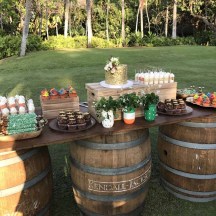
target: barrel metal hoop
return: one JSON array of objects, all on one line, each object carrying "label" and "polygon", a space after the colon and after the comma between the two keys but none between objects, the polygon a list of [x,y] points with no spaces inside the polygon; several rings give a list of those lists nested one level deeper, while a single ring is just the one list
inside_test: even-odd
[{"label": "barrel metal hoop", "polygon": [[51,205],[51,201],[50,201],[44,206],[45,207],[41,209],[40,212],[37,213],[36,216],[42,216],[46,215],[49,210],[49,209]]},{"label": "barrel metal hoop", "polygon": [[147,142],[145,142],[149,137],[149,133],[144,133],[142,136],[135,140],[129,142],[115,143],[109,143],[105,144],[95,143],[89,142],[85,140],[79,140],[75,141],[75,143],[81,146],[86,147],[91,149],[108,150],[125,149],[129,148],[134,147],[141,144],[142,143],[147,144]]},{"label": "barrel metal hoop", "polygon": [[182,141],[171,138],[167,136],[161,132],[159,132],[159,136],[164,140],[178,146],[189,148],[195,149],[206,150],[215,150],[216,148],[216,144],[202,144],[187,142]]},{"label": "barrel metal hoop", "polygon": [[178,125],[186,126],[187,127],[202,128],[216,128],[216,123],[205,123],[191,122],[180,122],[182,123],[178,123]]},{"label": "barrel metal hoop", "polygon": [[193,174],[180,171],[172,168],[166,165],[162,162],[160,160],[160,164],[162,167],[170,172],[183,177],[195,179],[208,180],[212,179],[216,179],[216,174],[207,175],[205,174],[200,175],[198,174]]},{"label": "barrel metal hoop", "polygon": [[[178,191],[189,194],[190,195],[201,195],[199,196],[208,195],[214,195],[216,194],[216,190],[215,192],[195,192],[182,189],[179,188],[175,186],[170,184],[166,181],[163,179],[162,178],[162,183],[166,190],[175,196],[182,199],[194,202],[207,202],[211,201],[216,200],[216,196],[210,197],[191,197],[181,194],[178,193],[172,190],[173,189]],[[169,188],[173,188],[171,189]]]},{"label": "barrel metal hoop", "polygon": [[29,181],[25,182],[22,184],[18,185],[14,187],[9,188],[2,190],[0,190],[0,197],[3,197],[12,195],[18,192],[20,192],[31,187],[39,182],[44,178],[45,178],[51,169],[50,165],[49,167],[48,167],[40,173],[40,174]]},{"label": "barrel metal hoop", "polygon": [[78,187],[72,183],[72,186],[74,189],[76,191],[84,197],[91,200],[106,202],[123,201],[127,201],[137,197],[141,194],[145,192],[148,188],[149,183],[144,184],[137,190],[129,194],[119,195],[115,196],[107,195],[98,195],[90,193],[86,191],[81,191],[83,190],[78,189]]},{"label": "barrel metal hoop", "polygon": [[70,155],[70,159],[71,165],[72,165],[79,169],[84,171],[85,172],[102,175],[106,175],[110,176],[115,175],[120,175],[130,173],[135,171],[143,167],[149,162],[151,161],[151,154],[149,154],[147,158],[139,163],[129,167],[115,168],[99,168],[86,165],[82,164],[78,162],[73,158]]},{"label": "barrel metal hoop", "polygon": [[162,182],[168,186],[168,187],[173,188],[173,189],[181,192],[186,194],[193,195],[204,196],[215,195],[215,199],[216,197],[216,191],[209,191],[205,192],[204,190],[204,192],[192,191],[187,190],[176,186],[172,184],[171,184],[163,178],[161,178]]},{"label": "barrel metal hoop", "polygon": [[25,160],[31,157],[39,152],[39,150],[37,149],[33,149],[23,154],[22,155],[7,159],[3,160],[0,161],[0,167],[3,167],[11,165]]},{"label": "barrel metal hoop", "polygon": [[[128,213],[122,214],[116,214],[112,216],[139,216],[142,211],[144,206],[143,205],[142,203],[139,207],[132,211]],[[91,216],[106,216],[103,214],[94,213],[84,208],[83,206],[79,205],[78,206],[81,211],[82,212],[86,215]]]}]

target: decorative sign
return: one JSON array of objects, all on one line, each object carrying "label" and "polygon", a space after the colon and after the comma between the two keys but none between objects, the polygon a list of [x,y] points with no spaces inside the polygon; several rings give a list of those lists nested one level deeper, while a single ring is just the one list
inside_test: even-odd
[{"label": "decorative sign", "polygon": [[149,169],[144,173],[137,177],[126,181],[112,182],[103,182],[95,181],[91,179],[88,179],[88,190],[92,191],[105,192],[120,192],[132,190],[136,188],[141,186],[143,184],[150,178],[151,172],[151,167],[149,167]]}]

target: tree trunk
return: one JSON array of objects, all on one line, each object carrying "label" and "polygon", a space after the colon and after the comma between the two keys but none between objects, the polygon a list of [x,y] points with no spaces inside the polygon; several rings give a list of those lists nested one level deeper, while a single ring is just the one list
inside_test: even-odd
[{"label": "tree trunk", "polygon": [[168,35],[168,29],[169,15],[169,6],[167,5],[166,9],[166,13],[165,26],[165,37],[169,36]]},{"label": "tree trunk", "polygon": [[91,0],[86,0],[86,6],[87,20],[86,25],[87,23],[87,47],[91,47],[92,35],[92,31],[91,16]]},{"label": "tree trunk", "polygon": [[143,28],[144,30],[143,25],[143,8],[140,8],[140,19],[141,31],[141,35],[142,39],[144,35],[144,31]]},{"label": "tree trunk", "polygon": [[64,25],[65,23],[64,28],[64,37],[67,38],[68,34],[68,30],[69,16],[69,4],[70,4],[69,0],[65,0],[65,21]]},{"label": "tree trunk", "polygon": [[148,24],[149,34],[151,32],[150,25],[150,23],[148,11],[148,0],[146,0],[145,11],[146,9],[146,14],[148,22]]},{"label": "tree trunk", "polygon": [[3,29],[3,17],[1,12],[0,19],[0,24],[2,31]]},{"label": "tree trunk", "polygon": [[177,0],[174,0],[173,9],[173,19],[172,34],[172,38],[175,39],[176,39],[177,24]]},{"label": "tree trunk", "polygon": [[138,21],[140,8],[138,7],[136,19],[136,27],[135,32],[137,35],[138,29]]},{"label": "tree trunk", "polygon": [[125,44],[125,5],[123,4],[125,4],[124,1],[125,0],[122,0],[122,45],[124,48]]},{"label": "tree trunk", "polygon": [[49,40],[49,34],[48,21],[48,9],[47,0],[46,1],[46,30],[47,40]]},{"label": "tree trunk", "polygon": [[72,3],[73,4],[71,0],[69,10],[69,23],[68,21],[69,25],[69,32],[70,38],[72,35],[72,26],[71,15],[72,5],[73,7]]},{"label": "tree trunk", "polygon": [[25,56],[26,52],[26,47],[28,35],[29,29],[29,25],[31,17],[32,1],[33,0],[26,0],[26,11],[24,25],[22,33],[22,39],[21,46],[20,57]]},{"label": "tree trunk", "polygon": [[106,36],[108,42],[109,40],[109,19],[108,21],[109,15],[109,8],[110,0],[108,0],[106,6],[107,6],[106,9]]},{"label": "tree trunk", "polygon": [[40,8],[39,19],[39,30],[38,35],[41,36],[42,31],[43,17],[43,7],[41,4]]}]

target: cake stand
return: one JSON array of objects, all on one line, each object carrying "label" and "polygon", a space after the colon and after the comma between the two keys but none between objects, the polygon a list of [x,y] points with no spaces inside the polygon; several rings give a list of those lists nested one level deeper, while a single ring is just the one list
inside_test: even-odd
[{"label": "cake stand", "polygon": [[129,88],[133,86],[133,81],[129,80],[126,81],[128,82],[122,85],[112,85],[108,84],[104,81],[102,81],[101,80],[100,85],[106,88],[119,89]]}]

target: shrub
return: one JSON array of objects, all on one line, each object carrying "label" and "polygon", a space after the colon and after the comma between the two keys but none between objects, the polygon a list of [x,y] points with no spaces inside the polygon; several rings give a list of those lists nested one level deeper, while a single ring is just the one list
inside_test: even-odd
[{"label": "shrub", "polygon": [[13,36],[7,35],[9,36],[0,37],[0,56],[1,60],[3,58],[9,57],[14,55],[18,55],[20,48],[21,42],[21,38],[18,36]]},{"label": "shrub", "polygon": [[41,37],[37,35],[30,35],[28,36],[27,47],[27,52],[33,51],[37,51],[45,49],[47,49],[42,45],[43,41]]}]

